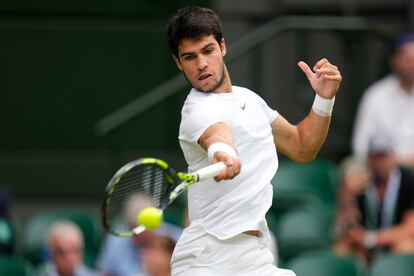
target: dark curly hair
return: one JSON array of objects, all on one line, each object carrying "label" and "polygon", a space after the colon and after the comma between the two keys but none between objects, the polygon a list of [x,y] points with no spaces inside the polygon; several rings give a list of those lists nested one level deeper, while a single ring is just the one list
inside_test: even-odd
[{"label": "dark curly hair", "polygon": [[223,38],[221,23],[217,14],[212,10],[207,8],[195,6],[189,6],[179,10],[172,16],[168,20],[166,28],[166,34],[169,47],[173,55],[178,56],[178,46],[182,39],[191,39],[198,40],[205,36],[213,35],[219,44]]}]

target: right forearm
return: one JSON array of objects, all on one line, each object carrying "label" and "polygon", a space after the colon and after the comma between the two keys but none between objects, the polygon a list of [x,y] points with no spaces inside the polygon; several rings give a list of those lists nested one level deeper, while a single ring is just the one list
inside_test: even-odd
[{"label": "right forearm", "polygon": [[395,243],[396,243],[399,238],[403,235],[404,231],[404,227],[400,225],[389,228],[377,231],[376,236],[376,240],[377,246],[382,247],[386,247],[391,246]]},{"label": "right forearm", "polygon": [[215,180],[218,181],[225,179],[231,179],[238,175],[240,171],[241,167],[241,160],[237,156],[237,149],[233,143],[232,135],[230,127],[224,123],[215,123],[205,130],[198,141],[201,147],[205,149],[208,155],[208,159],[213,163],[218,162],[223,162],[228,167],[217,176],[216,175]]},{"label": "right forearm", "polygon": [[231,129],[230,128],[227,124],[223,123],[217,123],[206,129],[206,130],[201,136],[198,142],[207,152],[208,149],[212,144],[220,142],[225,143],[231,146],[235,149],[235,146],[233,145]]},{"label": "right forearm", "polygon": [[383,246],[391,246],[402,240],[408,238],[412,239],[414,236],[414,210],[410,210],[405,213],[404,217],[403,222],[395,226],[385,229],[377,231],[377,241],[378,245]]}]

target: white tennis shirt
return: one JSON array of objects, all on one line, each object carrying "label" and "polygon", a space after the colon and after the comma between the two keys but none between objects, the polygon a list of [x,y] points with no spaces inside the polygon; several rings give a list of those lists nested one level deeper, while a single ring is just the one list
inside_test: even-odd
[{"label": "white tennis shirt", "polygon": [[234,143],[238,150],[238,155],[242,162],[241,173],[233,179],[217,182],[213,179],[206,180],[191,186],[188,191],[189,216],[191,224],[186,231],[186,237],[196,238],[206,232],[220,239],[228,239],[244,231],[260,229],[265,219],[265,215],[272,203],[273,190],[270,183],[278,168],[278,160],[270,123],[276,119],[278,113],[270,108],[261,97],[249,90],[241,87],[233,86],[232,93],[206,93],[191,89],[182,109],[182,118],[179,133],[179,141],[190,171],[194,171],[210,164],[206,151],[198,143],[199,138],[209,126],[220,121],[229,125],[231,129]]}]

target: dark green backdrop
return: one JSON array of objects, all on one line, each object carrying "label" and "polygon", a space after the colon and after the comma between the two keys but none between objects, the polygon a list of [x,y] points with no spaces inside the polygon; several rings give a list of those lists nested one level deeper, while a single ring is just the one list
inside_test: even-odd
[{"label": "dark green backdrop", "polygon": [[[101,194],[101,186],[120,164],[141,154],[152,154],[181,159],[175,153],[178,148],[177,136],[179,115],[185,92],[170,98],[108,135],[99,136],[94,133],[94,126],[97,121],[178,73],[173,63],[165,41],[164,31],[165,21],[171,13],[181,6],[186,5],[191,1],[150,0],[142,1],[34,1],[13,1],[0,2],[0,122],[1,126],[0,145],[0,180],[18,195],[28,196],[37,195],[71,195],[75,196]],[[210,1],[192,1],[191,4],[208,5]]]}]

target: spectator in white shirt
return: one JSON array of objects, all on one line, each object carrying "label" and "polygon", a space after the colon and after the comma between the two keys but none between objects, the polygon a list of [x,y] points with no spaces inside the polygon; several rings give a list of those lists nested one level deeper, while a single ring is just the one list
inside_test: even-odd
[{"label": "spectator in white shirt", "polygon": [[414,167],[414,33],[403,33],[396,36],[394,43],[394,50],[389,61],[393,72],[370,86],[364,94],[360,103],[357,114],[352,142],[353,151],[358,156],[365,158],[367,154],[369,138],[379,133],[383,133],[392,139],[393,143],[393,149],[400,164]]}]

